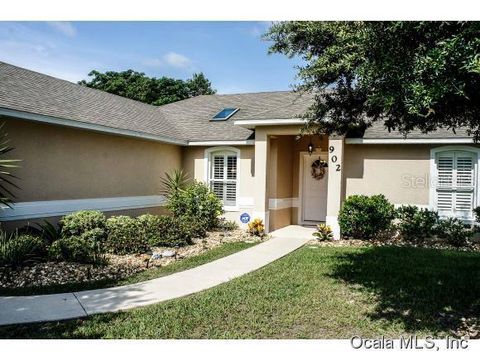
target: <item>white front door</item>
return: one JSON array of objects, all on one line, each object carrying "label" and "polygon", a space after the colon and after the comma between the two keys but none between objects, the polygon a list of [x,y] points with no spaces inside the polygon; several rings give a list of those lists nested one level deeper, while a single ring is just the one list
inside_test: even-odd
[{"label": "white front door", "polygon": [[312,164],[319,159],[326,160],[326,158],[314,154],[310,155],[303,155],[303,170],[302,175],[303,179],[302,188],[302,221],[305,223],[312,223],[325,222],[326,218],[327,202],[328,172],[328,168],[325,168],[325,172],[322,179],[315,179],[312,175]]}]

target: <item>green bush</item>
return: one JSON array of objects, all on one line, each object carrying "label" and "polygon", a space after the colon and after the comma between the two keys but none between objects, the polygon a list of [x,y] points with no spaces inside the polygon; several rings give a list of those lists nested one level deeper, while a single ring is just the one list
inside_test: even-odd
[{"label": "green bush", "polygon": [[34,261],[42,258],[46,252],[46,248],[44,243],[41,238],[28,234],[19,234],[16,232],[10,235],[0,230],[0,266],[17,267],[29,261]]},{"label": "green bush", "polygon": [[361,239],[370,239],[374,238],[381,232],[386,230],[390,227],[395,216],[394,206],[382,195],[364,196],[366,195],[354,195],[348,197],[343,204],[339,213],[338,219],[343,237]]},{"label": "green bush", "polygon": [[67,215],[62,218],[59,223],[61,227],[61,234],[63,238],[74,236],[81,236],[85,232],[94,229],[105,229],[106,225],[106,217],[102,212],[98,211],[79,211]]},{"label": "green bush", "polygon": [[160,216],[159,218],[160,222],[159,227],[159,236],[158,240],[154,243],[150,243],[151,245],[156,246],[164,246],[169,247],[180,246],[184,246],[191,243],[192,239],[192,224],[190,224],[183,218],[175,218],[168,216]]},{"label": "green bush", "polygon": [[466,246],[472,237],[473,233],[469,226],[459,219],[455,218],[449,218],[445,219],[440,219],[438,226],[438,237],[445,241],[445,243],[455,247],[461,247]]},{"label": "green bush", "polygon": [[207,230],[214,229],[218,223],[218,218],[223,212],[222,202],[220,200],[209,188],[206,184],[195,181],[184,190],[180,190],[171,195],[168,200],[167,205],[168,208],[176,218],[187,217],[191,219],[195,219],[199,222],[204,223]]},{"label": "green bush", "polygon": [[208,220],[203,220],[195,217],[185,216],[178,219],[181,226],[185,232],[188,232],[191,237],[196,238],[205,238],[207,235],[207,233],[210,229]]},{"label": "green bush", "polygon": [[418,243],[433,237],[436,233],[439,221],[439,216],[437,212],[426,209],[420,209],[415,206],[408,205],[406,206],[399,207],[396,211],[398,222],[397,227],[400,237],[404,240]]},{"label": "green bush", "polygon": [[149,249],[148,244],[145,237],[141,231],[139,220],[126,216],[117,216],[115,217],[111,217],[106,221],[107,237],[105,245],[105,249],[110,252],[118,254],[143,253]]},{"label": "green bush", "polygon": [[160,228],[162,224],[162,217],[154,215],[149,214],[145,214],[138,217],[137,218],[139,230],[140,235],[146,243],[153,245],[158,244],[161,240],[160,232]]},{"label": "green bush", "polygon": [[92,263],[96,264],[106,262],[101,251],[100,244],[96,241],[97,237],[94,235],[95,231],[93,230],[85,233],[81,236],[72,236],[67,238],[63,238],[53,242],[48,250],[49,258],[58,261],[66,261],[84,263]]},{"label": "green bush", "polygon": [[196,220],[188,217],[184,217],[176,218],[164,215],[160,216],[150,215],[148,214],[137,217],[138,223],[139,233],[145,243],[154,246],[165,246],[170,247],[179,246],[183,246],[191,243],[192,237],[198,237],[205,236],[206,232],[203,225]]}]

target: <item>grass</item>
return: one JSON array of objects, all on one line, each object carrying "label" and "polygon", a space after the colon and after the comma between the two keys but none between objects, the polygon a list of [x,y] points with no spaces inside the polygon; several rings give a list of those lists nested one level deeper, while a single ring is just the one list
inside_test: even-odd
[{"label": "grass", "polygon": [[[227,283],[194,295],[128,311],[94,316],[78,320],[0,327],[0,337],[7,338],[346,338],[356,335],[367,337],[381,336],[396,337],[404,334],[431,335],[440,338],[455,331],[462,314],[480,316],[480,253],[401,247],[347,247],[343,248],[325,247],[314,248],[304,247],[259,270]],[[456,315],[450,322],[443,322],[440,313]]]},{"label": "grass", "polygon": [[88,282],[73,282],[68,284],[44,286],[16,288],[0,288],[0,296],[13,295],[19,296],[22,295],[29,295],[46,294],[77,291],[84,290],[117,286],[135,283],[145,281],[178,272],[198,266],[229,255],[248,248],[256,244],[255,243],[235,242],[230,243],[226,243],[211,249],[201,254],[175,262],[163,267],[146,269],[146,270],[132,275],[122,279],[101,280]]}]

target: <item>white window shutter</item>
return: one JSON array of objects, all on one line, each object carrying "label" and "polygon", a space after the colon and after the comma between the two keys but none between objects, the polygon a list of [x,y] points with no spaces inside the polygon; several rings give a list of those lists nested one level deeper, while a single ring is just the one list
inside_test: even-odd
[{"label": "white window shutter", "polygon": [[475,206],[475,192],[476,178],[475,173],[477,158],[475,153],[463,151],[449,151],[439,153],[436,160],[437,166],[436,207],[440,216],[455,217],[466,219],[471,219],[473,216],[472,210]]},{"label": "white window shutter", "polygon": [[237,189],[238,173],[237,169],[238,163],[237,155],[230,152],[224,153],[216,153],[211,156],[210,185],[212,190],[223,202],[224,206],[236,206],[237,202]]}]

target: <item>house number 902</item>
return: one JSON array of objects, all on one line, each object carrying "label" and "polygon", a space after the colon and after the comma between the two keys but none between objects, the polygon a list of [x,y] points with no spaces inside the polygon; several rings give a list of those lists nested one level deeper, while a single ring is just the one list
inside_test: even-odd
[{"label": "house number 902", "polygon": [[[339,158],[335,155],[332,155],[331,160],[332,163],[336,163],[338,159]],[[341,170],[341,168],[340,164],[336,164],[335,168],[337,172]],[[329,152],[332,153],[333,153],[335,149],[334,146],[330,146],[329,148]]]}]

